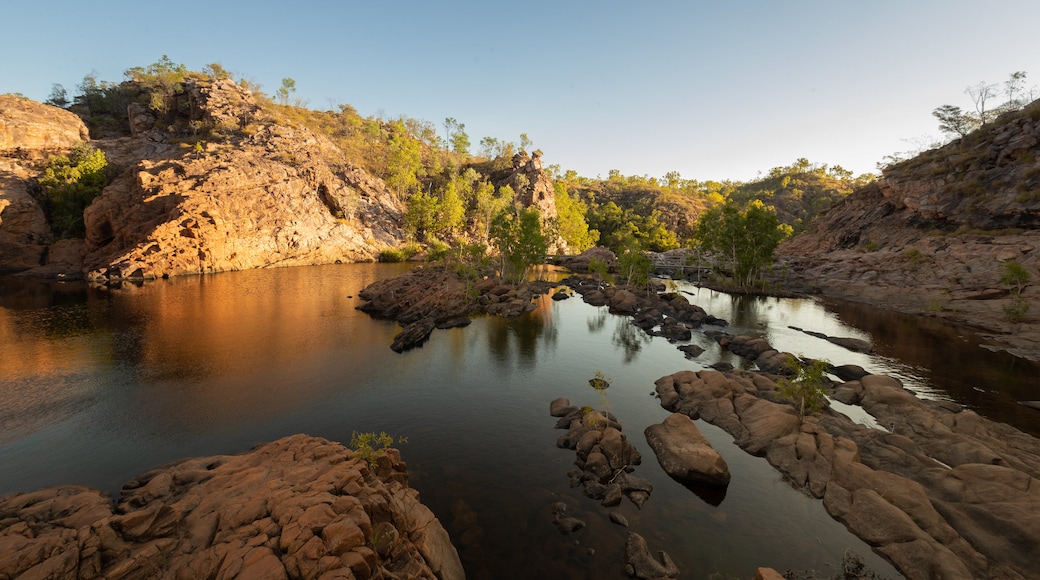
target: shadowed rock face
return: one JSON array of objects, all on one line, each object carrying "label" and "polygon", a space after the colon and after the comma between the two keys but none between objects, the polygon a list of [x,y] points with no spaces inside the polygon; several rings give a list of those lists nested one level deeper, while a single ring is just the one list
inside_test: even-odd
[{"label": "shadowed rock face", "polygon": [[877,430],[857,425],[843,415],[826,410],[821,415],[800,419],[790,406],[776,402],[776,376],[746,372],[684,371],[660,378],[656,384],[662,407],[723,427],[747,452],[762,456],[794,482],[822,501],[828,512],[890,560],[907,578],[1019,578],[1036,576],[1035,557],[1040,547],[1040,447],[1036,439],[1003,424],[991,422],[952,403],[920,400],[891,377],[869,375],[837,386],[834,397],[846,403],[860,405],[889,430]]},{"label": "shadowed rock face", "polygon": [[303,435],[295,435],[260,447],[244,455],[188,459],[144,474],[125,485],[116,507],[98,491],[79,486],[58,487],[0,498],[0,573],[11,577],[96,578],[204,578],[227,577],[258,578],[340,577],[465,578],[461,564],[444,528],[407,485],[405,466],[396,450],[389,450],[372,466],[339,444]]},{"label": "shadowed rock face", "polygon": [[1007,115],[964,138],[885,169],[881,180],[860,189],[816,218],[804,233],[782,244],[778,250],[779,269],[787,272],[785,285],[910,313],[926,313],[986,328],[988,337],[1005,344],[1010,353],[1040,361],[1040,325],[1035,324],[1040,306],[1040,291],[1027,285],[1020,295],[1031,308],[1022,323],[1009,322],[1003,308],[1013,300],[1000,280],[1000,263],[1011,260],[1021,263],[1036,281],[1040,275],[1040,100],[1018,112]]}]

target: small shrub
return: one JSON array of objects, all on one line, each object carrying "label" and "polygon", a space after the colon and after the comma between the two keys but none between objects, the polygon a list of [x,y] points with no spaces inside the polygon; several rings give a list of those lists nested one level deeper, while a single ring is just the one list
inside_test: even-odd
[{"label": "small shrub", "polygon": [[871,243],[867,243],[864,247],[865,251],[869,252],[873,252],[877,251],[879,247],[877,243],[873,242],[869,242]]},{"label": "small shrub", "polygon": [[1013,291],[1016,295],[1020,295],[1025,285],[1030,281],[1030,274],[1021,263],[1013,260],[1006,260],[1000,264],[1000,280],[1002,284],[1009,287],[1013,287]]},{"label": "small shrub", "polygon": [[[395,443],[394,437],[386,433],[381,431],[378,435],[373,432],[366,432],[360,433],[356,432],[352,432],[350,445],[356,455],[366,461],[369,465],[374,467],[379,456],[383,454],[385,450]],[[397,443],[407,443],[407,437],[398,437]]]},{"label": "small shrub", "polygon": [[793,358],[788,361],[787,365],[793,373],[793,378],[782,378],[777,382],[780,387],[779,394],[793,401],[798,409],[799,417],[803,417],[807,414],[814,414],[822,410],[826,403],[826,393],[823,387],[825,383],[829,363],[824,360],[812,360],[807,364]]},{"label": "small shrub", "polygon": [[75,148],[69,156],[56,156],[52,157],[39,180],[39,198],[52,227],[59,236],[66,237],[83,237],[85,233],[83,211],[107,184],[106,168],[107,160],[104,153],[86,144],[81,144]]},{"label": "small shrub", "polygon": [[1004,305],[1003,309],[1005,316],[1009,322],[1019,322],[1024,319],[1029,310],[1029,303],[1023,298],[1019,294],[1015,294],[1011,303]]},{"label": "small shrub", "polygon": [[414,248],[409,246],[386,249],[380,252],[379,259],[380,262],[393,263],[403,262],[414,256],[416,252]]}]

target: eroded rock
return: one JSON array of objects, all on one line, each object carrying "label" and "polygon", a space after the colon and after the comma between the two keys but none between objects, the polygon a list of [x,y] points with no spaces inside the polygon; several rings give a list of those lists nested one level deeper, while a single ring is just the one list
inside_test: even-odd
[{"label": "eroded rock", "polygon": [[431,511],[418,501],[418,493],[407,486],[407,474],[397,451],[390,449],[373,466],[340,444],[302,435],[295,435],[262,446],[247,454],[189,459],[145,473],[125,485],[117,506],[95,490],[70,485],[0,498],[0,571],[12,577],[160,577],[164,578],[237,576],[253,578],[352,577],[465,578],[463,568],[445,530]]}]

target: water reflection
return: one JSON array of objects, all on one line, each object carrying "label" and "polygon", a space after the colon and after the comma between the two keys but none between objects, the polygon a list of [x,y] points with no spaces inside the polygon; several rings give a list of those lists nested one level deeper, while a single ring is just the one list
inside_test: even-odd
[{"label": "water reflection", "polygon": [[616,348],[621,350],[623,354],[623,363],[629,364],[635,361],[642,348],[652,340],[652,337],[641,329],[631,324],[627,317],[615,317],[615,327],[612,340]]}]

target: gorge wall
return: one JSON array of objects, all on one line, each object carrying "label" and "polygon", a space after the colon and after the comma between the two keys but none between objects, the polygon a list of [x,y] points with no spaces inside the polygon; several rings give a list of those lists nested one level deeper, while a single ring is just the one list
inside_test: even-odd
[{"label": "gorge wall", "polygon": [[[1040,292],[1028,283],[1016,300],[1017,290],[1001,282],[1002,265],[1012,261],[1022,264],[1034,282],[1040,275],[1040,100],[945,146],[887,168],[877,182],[860,189],[819,216],[804,233],[780,245],[776,271],[787,287],[815,292],[839,298],[870,303],[905,312],[934,315],[976,327],[990,341],[1016,355],[1040,361]],[[1021,316],[1008,316],[1007,308],[1026,308]]]}]

